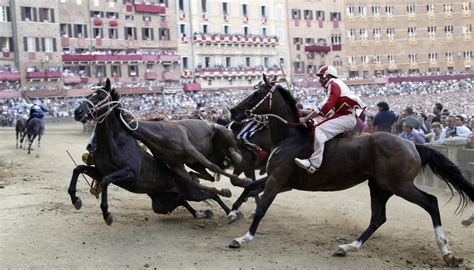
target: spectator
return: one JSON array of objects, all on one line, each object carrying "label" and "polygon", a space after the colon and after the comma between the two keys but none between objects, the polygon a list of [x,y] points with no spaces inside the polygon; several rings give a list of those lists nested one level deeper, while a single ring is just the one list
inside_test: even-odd
[{"label": "spectator", "polygon": [[464,117],[460,115],[457,115],[455,118],[456,130],[457,128],[456,133],[461,137],[470,137],[471,133],[472,133],[470,129],[464,125]]},{"label": "spectator", "polygon": [[420,125],[415,115],[412,107],[407,107],[404,111],[402,115],[403,116],[399,121],[398,125],[400,126],[398,127],[403,127],[404,122],[405,123],[408,123],[412,128],[417,130],[417,132],[420,128]]},{"label": "spectator", "polygon": [[434,122],[431,126],[431,131],[429,134],[425,135],[425,138],[429,144],[444,144],[445,134],[440,123],[438,122]]},{"label": "spectator", "polygon": [[375,129],[375,131],[392,132],[392,125],[396,122],[397,118],[395,114],[392,110],[391,112],[387,102],[382,101],[377,104],[378,109],[379,111],[376,115],[374,119],[373,125]]},{"label": "spectator", "polygon": [[440,120],[442,109],[443,111],[443,105],[440,103],[436,103],[433,109],[434,116],[431,122],[432,123],[437,122],[441,122],[441,118]]},{"label": "spectator", "polygon": [[371,134],[375,132],[376,131],[374,125],[374,116],[367,116],[367,124],[364,128],[362,132],[363,133]]},{"label": "spectator", "polygon": [[447,123],[446,138],[458,137],[462,137],[469,138],[471,134],[470,130],[466,127],[462,126],[463,125],[459,126],[456,124],[456,117],[450,114],[447,118]]},{"label": "spectator", "polygon": [[414,129],[408,122],[404,122],[402,125],[402,131],[399,136],[402,138],[409,140],[415,143],[422,144],[426,143],[425,142],[425,137],[417,133]]}]

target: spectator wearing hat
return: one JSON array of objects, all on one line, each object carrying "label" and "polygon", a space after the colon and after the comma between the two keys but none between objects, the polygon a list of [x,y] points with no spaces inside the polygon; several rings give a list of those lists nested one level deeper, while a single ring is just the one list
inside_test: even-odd
[{"label": "spectator wearing hat", "polygon": [[412,142],[420,144],[424,144],[425,142],[425,138],[417,132],[414,129],[409,122],[404,122],[402,125],[402,131],[399,136],[399,137],[412,141]]},{"label": "spectator wearing hat", "polygon": [[373,124],[375,131],[391,132],[392,130],[392,125],[396,122],[397,118],[394,112],[389,110],[389,106],[387,102],[382,101],[377,104],[377,106],[379,111],[375,116]]}]

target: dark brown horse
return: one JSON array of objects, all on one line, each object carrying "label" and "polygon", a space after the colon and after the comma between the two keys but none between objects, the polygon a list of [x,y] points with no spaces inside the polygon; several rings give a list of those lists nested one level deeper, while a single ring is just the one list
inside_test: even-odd
[{"label": "dark brown horse", "polygon": [[22,148],[23,140],[24,142],[25,136],[28,140],[28,154],[32,153],[31,152],[33,143],[36,138],[38,138],[38,141],[37,146],[40,147],[40,145],[41,139],[44,133],[44,123],[42,119],[34,118],[32,118],[28,123],[26,130],[20,140],[20,148]]},{"label": "dark brown horse", "polygon": [[[414,178],[427,164],[442,179],[459,193],[461,209],[466,206],[468,198],[474,201],[474,187],[463,176],[457,166],[439,152],[400,138],[391,134],[382,132],[367,136],[337,138],[327,142],[324,152],[324,160],[320,169],[314,174],[309,174],[295,164],[294,157],[303,158],[309,156],[312,150],[312,135],[309,129],[298,125],[298,112],[295,101],[289,92],[280,86],[266,83],[231,110],[233,119],[239,121],[252,114],[273,114],[281,119],[270,117],[271,136],[274,148],[267,164],[268,178],[253,183],[244,189],[243,197],[252,190],[265,189],[249,230],[245,235],[232,241],[229,247],[238,248],[254,238],[258,225],[278,193],[294,189],[309,191],[336,191],[346,189],[368,180],[370,190],[372,215],[369,226],[354,242],[342,245],[337,248],[336,255],[344,256],[347,252],[358,250],[362,245],[386,220],[386,204],[391,195],[397,195],[423,208],[430,214],[436,234],[436,241],[448,266],[458,265],[462,259],[456,258],[448,248],[442,225],[436,197],[418,189],[414,183]],[[229,217],[236,216],[238,206],[236,202]]]},{"label": "dark brown horse", "polygon": [[130,133],[129,126],[124,124],[123,117],[118,94],[110,86],[110,81],[106,80],[106,85],[87,97],[74,112],[76,121],[85,122],[93,118],[97,120],[96,132],[97,148],[93,155],[93,166],[80,165],[75,168],[71,180],[68,191],[72,202],[76,209],[81,209],[82,201],[76,195],[76,187],[79,174],[83,173],[99,181],[102,189],[101,205],[100,205],[105,222],[109,225],[113,222],[112,216],[108,211],[107,197],[109,184],[114,184],[131,192],[148,194],[152,201],[153,210],[157,213],[167,214],[179,206],[184,206],[196,218],[204,218],[212,216],[212,211],[198,212],[191,207],[187,201],[202,201],[213,198],[228,214],[229,210],[218,195],[190,187],[181,179],[177,176],[162,162],[146,152],[141,148],[136,140]]},{"label": "dark brown horse", "polygon": [[25,129],[26,120],[24,119],[18,119],[16,122],[15,130],[16,132],[16,148],[18,148],[19,140],[23,137],[24,127]]}]

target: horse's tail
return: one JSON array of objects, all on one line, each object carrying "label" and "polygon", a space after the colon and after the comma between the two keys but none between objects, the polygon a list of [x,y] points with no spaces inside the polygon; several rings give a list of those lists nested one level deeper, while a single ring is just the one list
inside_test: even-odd
[{"label": "horse's tail", "polygon": [[442,180],[446,182],[451,191],[453,196],[453,187],[459,193],[460,197],[459,205],[455,211],[461,211],[467,206],[468,202],[466,195],[472,201],[474,201],[474,185],[469,182],[462,174],[460,170],[457,165],[456,165],[445,156],[439,152],[435,150],[425,146],[420,145],[416,145],[416,148],[421,158],[422,166],[423,168],[428,164],[434,173],[439,176]]},{"label": "horse's tail", "polygon": [[240,163],[242,159],[240,152],[238,148],[237,141],[234,136],[233,133],[224,126],[216,124],[212,124],[215,131],[214,140],[218,142],[221,146],[222,148],[223,146],[227,152],[228,150],[228,154],[233,163]]}]

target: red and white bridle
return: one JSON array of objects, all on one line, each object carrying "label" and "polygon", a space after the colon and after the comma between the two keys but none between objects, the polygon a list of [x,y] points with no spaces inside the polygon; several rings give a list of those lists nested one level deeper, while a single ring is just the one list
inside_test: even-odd
[{"label": "red and white bridle", "polygon": [[[90,106],[88,108],[93,120],[99,123],[102,123],[105,119],[113,110],[115,108],[120,104],[120,102],[111,100],[111,96],[109,92],[105,91],[101,86],[95,86],[90,89],[104,92],[106,95],[106,97],[95,104],[90,101],[91,100],[85,99],[85,100]],[[98,111],[99,111],[104,108],[107,108],[107,111],[103,114],[99,116],[97,116]],[[96,94],[98,93],[93,93]]]},{"label": "red and white bridle", "polygon": [[245,111],[248,116],[253,115],[253,113],[265,100],[269,98],[269,109],[271,112],[272,106],[272,98],[275,88],[276,90],[277,85],[275,83],[270,89],[267,87],[260,85],[256,87],[265,87],[266,91],[267,89],[267,94],[254,106],[249,110]]}]

